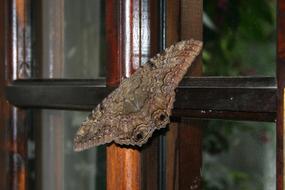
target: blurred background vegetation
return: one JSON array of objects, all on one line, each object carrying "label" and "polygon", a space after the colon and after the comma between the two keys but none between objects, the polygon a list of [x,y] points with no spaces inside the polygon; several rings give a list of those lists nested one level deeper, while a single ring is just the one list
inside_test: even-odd
[{"label": "blurred background vegetation", "polygon": [[[208,1],[204,1],[204,13],[203,17],[204,25],[204,50],[203,54],[204,74],[207,75],[225,76],[248,75],[258,75],[275,76],[276,26],[276,4],[275,0],[212,0]],[[226,190],[230,189],[235,190],[275,190],[275,132],[274,123],[244,122],[240,122],[217,120],[208,120],[207,126],[204,130],[203,147],[203,189],[208,190]]]},{"label": "blurred background vegetation", "polygon": [[205,46],[203,56],[204,66],[204,75],[275,75],[275,66],[276,22],[276,4],[275,0],[212,0],[210,1],[204,1],[204,38]]}]

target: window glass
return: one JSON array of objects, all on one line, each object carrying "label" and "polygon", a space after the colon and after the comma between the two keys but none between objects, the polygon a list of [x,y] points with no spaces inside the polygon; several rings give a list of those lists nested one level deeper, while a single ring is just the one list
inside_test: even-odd
[{"label": "window glass", "polygon": [[100,0],[96,1],[88,0],[79,1],[75,0],[43,0],[42,25],[42,54],[41,61],[43,64],[42,73],[44,78],[96,78],[105,76],[105,40],[104,5],[104,1]]},{"label": "window glass", "polygon": [[[276,0],[256,0],[244,1],[214,0],[212,1],[204,1],[203,24],[204,22],[204,44],[203,59],[204,75],[223,76],[256,76],[260,75],[275,76],[276,60]],[[275,142],[276,138],[275,123],[245,122],[238,122],[218,120],[208,120],[207,127],[203,129],[203,167],[202,171],[203,179],[203,189],[208,190],[239,189],[262,189],[270,190],[276,188],[275,162],[276,147]]]},{"label": "window glass", "polygon": [[[104,77],[105,73],[104,24],[104,0],[95,1],[91,0],[42,0],[42,11],[38,17],[33,17],[34,20],[41,18],[39,26],[34,23],[36,27],[41,27],[41,34],[35,34],[38,48],[41,40],[41,52],[37,49],[34,50],[37,56],[41,54],[40,58],[35,58],[41,60],[35,64],[36,69],[42,64],[41,72],[35,71],[34,77],[47,78],[67,78],[88,79]],[[89,190],[100,189],[105,189],[106,178],[105,165],[105,146],[93,148],[82,152],[73,152],[73,138],[82,121],[84,121],[88,114],[87,112],[73,111],[45,110],[34,112],[34,117],[35,123],[32,129],[29,144],[29,156],[30,162],[29,171],[29,189],[54,190],[75,190],[82,189]]]},{"label": "window glass", "polygon": [[87,112],[70,111],[66,111],[44,110],[42,113],[42,128],[35,134],[41,136],[35,147],[41,150],[38,156],[42,159],[40,161],[41,169],[38,168],[41,173],[42,178],[41,181],[41,189],[46,190],[54,189],[71,190],[83,189],[88,190],[101,189],[105,189],[105,146],[97,147],[80,152],[74,152],[73,147],[73,138],[82,121],[85,119],[88,114]]},{"label": "window glass", "polygon": [[245,122],[224,121],[218,120],[212,120],[207,122],[206,128],[204,129],[203,144],[203,166],[202,170],[203,182],[203,190],[222,190],[227,189],[238,190],[243,189],[258,190],[262,189],[267,190],[272,190],[276,189],[276,175],[275,171],[276,167],[276,146],[275,123]]}]

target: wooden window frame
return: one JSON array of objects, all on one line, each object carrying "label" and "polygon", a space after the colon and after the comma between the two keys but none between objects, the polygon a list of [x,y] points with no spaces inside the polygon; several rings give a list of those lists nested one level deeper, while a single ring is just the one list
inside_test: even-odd
[{"label": "wooden window frame", "polygon": [[[152,2],[154,1],[117,1],[113,0],[107,1],[106,8],[110,10],[107,19],[107,27],[111,27],[112,32],[107,33],[108,44],[113,55],[108,62],[108,72],[107,83],[101,80],[34,80],[30,79],[32,71],[31,38],[31,27],[29,0],[0,0],[0,99],[1,103],[0,114],[3,118],[0,122],[0,169],[0,189],[15,189],[23,190],[27,189],[27,141],[28,137],[27,130],[28,113],[26,108],[44,108],[89,110],[107,95],[119,82],[122,76],[129,76],[137,67],[136,62],[124,61],[126,49],[135,45],[141,47],[143,27],[133,31],[132,35],[139,35],[139,42],[132,41],[133,45],[123,37],[127,31],[121,30],[127,27],[132,28],[134,23],[140,25],[144,22],[144,13],[151,27],[147,33],[155,42],[148,47],[149,57],[177,40],[193,37],[202,39],[202,14],[194,11],[202,9],[202,5],[192,0],[182,0],[178,2],[174,0]],[[243,120],[270,121],[277,121],[277,157],[276,166],[277,190],[284,190],[284,129],[285,41],[285,1],[278,0],[277,4],[277,75],[276,80],[270,77],[260,78],[243,77],[211,78],[199,77],[185,78],[179,86],[174,112],[174,118],[190,117],[203,118],[219,118]],[[107,166],[108,170],[107,185],[108,189],[157,189],[164,189],[167,185],[166,176],[159,175],[170,168],[165,168],[163,147],[165,147],[165,139],[162,135],[144,150],[123,149],[113,145],[108,147]],[[172,174],[172,178],[179,177],[179,181],[172,185],[183,189],[183,183],[187,179],[185,175],[200,176],[199,172],[201,165],[201,145],[189,144],[181,134],[191,135],[200,133],[195,126],[191,127],[183,119],[180,127],[184,132],[170,132],[184,139],[179,143],[180,148],[188,145],[196,151],[186,153],[180,152],[180,162],[192,155],[199,155],[192,166],[192,171],[186,170],[180,167],[179,174]],[[201,64],[197,63],[192,72],[197,75],[201,74]],[[126,19],[125,13],[139,16],[137,20]],[[189,17],[185,12],[191,9],[196,15]],[[48,99],[40,99],[41,93],[45,94]],[[144,5],[148,7],[148,11],[143,12]],[[129,54],[128,60],[133,59],[133,54]],[[202,137],[198,137],[195,141],[200,142]],[[204,99],[199,98],[201,94],[205,94]],[[224,101],[214,101],[222,97]],[[65,99],[58,98],[60,93]],[[184,101],[185,96],[190,100]],[[134,179],[129,179],[130,174]],[[143,172],[140,168],[146,168]],[[127,7],[128,2],[131,7]]]}]

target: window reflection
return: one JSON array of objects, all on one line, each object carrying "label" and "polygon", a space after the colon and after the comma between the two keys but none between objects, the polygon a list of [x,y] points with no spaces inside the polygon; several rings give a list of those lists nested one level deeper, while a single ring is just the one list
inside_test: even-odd
[{"label": "window reflection", "polygon": [[73,139],[74,135],[81,123],[86,118],[87,112],[64,111],[44,110],[42,114],[42,138],[41,147],[35,146],[41,149],[42,165],[41,171],[42,171],[42,190],[59,189],[66,189],[70,190],[81,189],[91,190],[98,189],[105,189],[105,150],[104,145],[98,148],[94,148],[81,152],[73,152]]},{"label": "window reflection", "polygon": [[[105,76],[105,65],[104,16],[104,0],[95,1],[91,0],[44,0],[42,3],[42,12],[38,12],[39,15],[33,20],[42,19],[38,21],[42,27],[40,37],[43,39],[35,39],[42,42],[40,51],[35,49],[36,55],[41,54],[39,63],[42,64],[41,76],[36,76],[43,78],[74,78],[82,79],[86,78],[91,79]],[[72,111],[42,110],[40,116],[36,116],[38,121],[34,134],[35,138],[35,162],[37,163],[34,176],[36,184],[30,184],[30,188],[46,190],[73,190],[82,189],[89,190],[100,189],[105,189],[105,147],[103,146],[80,152],[73,152],[73,137],[81,122],[87,117],[88,113],[84,112]],[[33,140],[29,149],[33,152]]]}]

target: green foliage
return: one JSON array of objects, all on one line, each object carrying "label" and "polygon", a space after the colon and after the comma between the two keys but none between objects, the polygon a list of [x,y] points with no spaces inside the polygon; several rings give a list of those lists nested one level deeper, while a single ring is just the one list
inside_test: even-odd
[{"label": "green foliage", "polygon": [[275,40],[276,36],[275,25],[275,2],[271,0],[251,0],[247,1],[243,0],[212,0],[210,1],[204,1],[204,22],[204,40],[205,44],[203,57],[204,65],[204,74],[209,75],[274,75],[275,67]]}]

